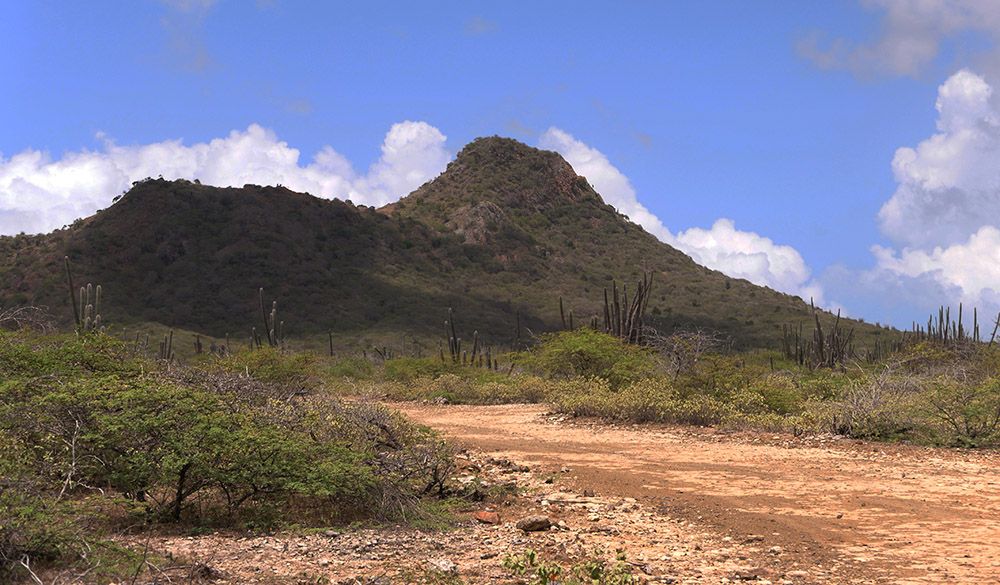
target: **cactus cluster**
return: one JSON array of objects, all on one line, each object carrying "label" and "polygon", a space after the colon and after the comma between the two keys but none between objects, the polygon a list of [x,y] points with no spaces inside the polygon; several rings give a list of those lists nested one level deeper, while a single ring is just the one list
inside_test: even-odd
[{"label": "cactus cluster", "polygon": [[[259,306],[264,328],[264,332],[268,346],[278,348],[284,348],[285,344],[284,333],[284,322],[278,320],[277,311],[277,300],[272,301],[270,313],[266,310],[266,306],[264,300],[264,289],[259,287],[258,296]],[[254,326],[251,332],[251,347],[255,347],[259,348],[263,346],[265,337],[264,339]]]},{"label": "cactus cluster", "polygon": [[[782,350],[786,358],[811,368],[843,366],[851,359],[862,359],[868,363],[875,363],[918,342],[931,342],[946,346],[983,343],[978,318],[978,310],[974,307],[971,328],[966,327],[963,316],[964,308],[960,303],[956,320],[952,318],[950,307],[941,306],[936,316],[930,314],[926,326],[912,322],[911,330],[899,332],[890,339],[877,339],[863,351],[857,351],[853,343],[853,329],[845,336],[840,326],[840,314],[839,310],[832,330],[825,334],[814,306],[815,327],[811,341],[804,337],[802,323],[797,328],[787,325],[782,326]],[[998,315],[989,342],[990,346],[995,342],[1000,323],[1000,315]]]},{"label": "cactus cluster", "polygon": [[[458,337],[455,322],[453,308],[448,308],[448,318],[445,322],[445,331],[448,342],[449,357],[453,364],[498,370],[499,366],[499,361],[493,357],[492,347],[483,347],[478,330],[473,331],[473,343],[471,352],[462,349],[462,340]],[[439,351],[441,361],[445,363],[446,359],[443,348]]]},{"label": "cactus cluster", "polygon": [[90,283],[77,289],[75,287],[69,258],[65,255],[64,264],[69,292],[73,308],[75,327],[77,332],[82,334],[98,332],[103,330],[101,311],[102,289],[101,285],[94,285]]},{"label": "cactus cluster", "polygon": [[782,349],[785,357],[810,368],[827,367],[831,368],[844,366],[848,360],[857,356],[853,343],[854,328],[845,333],[840,325],[841,315],[839,309],[831,329],[824,333],[819,317],[819,313],[813,306],[813,314],[815,322],[812,339],[806,339],[803,333],[803,328],[801,323],[797,329],[787,325],[783,325]]},{"label": "cactus cluster", "polygon": [[173,337],[173,330],[171,330],[166,334],[165,334],[163,339],[159,345],[158,359],[170,362],[175,358],[172,347]]},{"label": "cactus cluster", "polygon": [[629,343],[640,345],[644,343],[644,324],[646,308],[650,299],[653,279],[652,273],[643,273],[642,281],[638,282],[635,291],[630,301],[627,285],[622,284],[620,295],[616,280],[613,281],[612,294],[609,298],[608,290],[604,288],[604,331]]}]

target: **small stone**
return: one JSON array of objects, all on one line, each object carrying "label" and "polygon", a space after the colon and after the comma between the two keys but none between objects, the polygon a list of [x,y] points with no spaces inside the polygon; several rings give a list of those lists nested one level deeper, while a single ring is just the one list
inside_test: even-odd
[{"label": "small stone", "polygon": [[500,523],[500,518],[498,513],[491,511],[483,510],[475,513],[474,518],[479,522],[484,524],[495,525]]},{"label": "small stone", "polygon": [[427,563],[430,569],[444,573],[453,575],[458,573],[458,568],[456,564],[450,560],[446,558],[430,560]]},{"label": "small stone", "polygon": [[539,515],[532,515],[520,519],[516,524],[517,528],[525,532],[536,532],[548,530],[552,526],[552,522],[547,516]]},{"label": "small stone", "polygon": [[777,555],[782,553],[783,551],[782,547],[778,546],[773,546],[768,549],[769,553]]}]

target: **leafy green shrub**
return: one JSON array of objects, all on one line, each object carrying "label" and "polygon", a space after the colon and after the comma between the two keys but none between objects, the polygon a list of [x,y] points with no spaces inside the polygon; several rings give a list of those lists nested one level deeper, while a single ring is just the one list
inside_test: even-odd
[{"label": "leafy green shrub", "polygon": [[630,382],[655,375],[656,361],[649,351],[624,342],[612,336],[587,328],[544,335],[540,344],[531,350],[520,355],[518,361],[521,365],[542,375],[555,378],[594,377],[606,379],[613,387],[620,387]]},{"label": "leafy green shrub", "polygon": [[444,362],[437,358],[425,358],[401,357],[385,361],[383,368],[384,376],[387,380],[403,382],[410,382],[419,378],[435,378],[447,374],[454,374],[462,368],[450,362]]},{"label": "leafy green shrub", "polygon": [[927,388],[921,396],[920,408],[931,421],[929,425],[932,439],[936,442],[957,446],[970,447],[993,445],[1000,441],[1000,378],[989,378],[979,383],[962,382],[946,378],[937,378],[929,383]]},{"label": "leafy green shrub", "polygon": [[[372,479],[362,454],[332,442],[318,443],[306,433],[248,413],[235,411],[222,396],[152,377],[122,379],[116,376],[68,379],[59,384],[31,383],[6,386],[0,397],[0,427],[23,444],[34,445],[41,458],[54,462],[48,473],[82,485],[103,485],[145,504],[158,513],[178,520],[190,499],[210,490],[221,490],[233,512],[248,501],[265,498],[276,500],[294,494],[302,496],[334,496],[353,507],[363,500]],[[66,453],[66,445],[72,445],[72,453]]]},{"label": "leafy green shrub", "polygon": [[296,376],[297,364],[312,372],[313,357],[299,359],[263,349],[256,355],[240,355],[225,364],[239,375],[212,363],[203,370],[161,369],[161,365],[130,359],[124,344],[103,336],[41,338],[34,335],[0,335],[0,370],[7,373],[0,383],[0,553],[6,571],[23,554],[37,561],[76,555],[91,542],[84,526],[103,517],[102,506],[125,504],[125,514],[141,513],[143,520],[186,521],[202,524],[272,526],[279,510],[295,509],[298,521],[324,524],[370,516],[392,518],[420,513],[420,497],[425,494],[443,494],[452,468],[451,451],[434,435],[378,405],[342,402],[327,394],[299,391],[309,382]]},{"label": "leafy green shrub", "polygon": [[338,359],[328,366],[323,372],[326,379],[347,378],[359,380],[372,378],[375,372],[375,368],[371,361],[363,357],[354,356]]},{"label": "leafy green shrub", "polygon": [[291,390],[311,390],[319,387],[322,381],[319,358],[314,354],[286,352],[278,348],[266,347],[258,349],[239,351],[217,360],[216,364],[219,369],[230,373],[243,374],[258,381]]},{"label": "leafy green shrub", "polygon": [[[794,413],[798,410],[803,400],[803,396],[799,387],[789,375],[769,374],[751,382],[748,386],[747,390],[760,396],[767,410],[782,415]],[[749,408],[740,409],[749,412]]]}]

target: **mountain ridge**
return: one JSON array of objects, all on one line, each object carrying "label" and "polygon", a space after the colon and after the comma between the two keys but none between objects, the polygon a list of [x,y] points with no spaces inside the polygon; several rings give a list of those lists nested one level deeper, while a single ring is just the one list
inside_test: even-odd
[{"label": "mountain ridge", "polygon": [[[451,306],[465,327],[499,343],[511,342],[518,318],[524,328],[537,332],[560,327],[558,304],[560,296],[581,324],[600,311],[604,290],[616,282],[632,283],[649,271],[655,280],[648,322],[662,331],[699,328],[730,335],[740,346],[777,346],[783,324],[812,323],[812,309],[801,299],[699,266],[690,257],[660,241],[616,211],[557,153],[539,150],[504,137],[479,138],[463,148],[443,173],[393,204],[378,209],[325,199],[279,187],[216,188],[189,181],[146,180],[138,183],[110,207],[51,234],[0,238],[0,306],[36,304],[57,308],[69,303],[60,263],[68,255],[79,273],[77,281],[101,283],[105,290],[107,322],[154,322],[216,336],[246,334],[258,323],[257,290],[264,287],[267,299],[276,298],[290,335],[316,336],[332,330],[343,343],[363,345],[380,338],[407,336],[431,349]],[[862,334],[872,327],[854,321]]]}]

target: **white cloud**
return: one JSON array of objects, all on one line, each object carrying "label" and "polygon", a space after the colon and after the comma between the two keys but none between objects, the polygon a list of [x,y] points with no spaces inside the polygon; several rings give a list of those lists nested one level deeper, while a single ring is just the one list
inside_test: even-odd
[{"label": "white cloud", "polygon": [[879,217],[883,231],[895,240],[908,245],[945,245],[961,241],[981,227],[995,221],[1000,213],[1000,167],[997,162],[1000,151],[1000,114],[990,103],[992,89],[984,79],[967,70],[961,70],[940,86],[936,106],[939,113],[938,132],[913,148],[905,147],[897,150],[892,165],[899,188],[881,209]]},{"label": "white cloud", "polygon": [[823,302],[821,286],[810,280],[811,272],[801,255],[791,246],[775,244],[771,239],[753,232],[737,230],[732,219],[720,218],[708,230],[694,227],[678,233],[672,242],[675,246],[689,254],[699,263],[734,277],[747,279],[755,283],[798,295],[807,300],[811,298],[819,305]]},{"label": "white cloud", "polygon": [[687,253],[698,263],[726,274],[808,299],[813,298],[818,305],[823,303],[822,289],[810,276],[810,270],[799,253],[790,246],[776,244],[770,239],[752,232],[738,230],[732,220],[723,218],[716,221],[710,229],[691,228],[674,235],[659,218],[639,202],[634,188],[626,176],[610,162],[604,154],[580,141],[565,131],[553,127],[544,132],[539,141],[539,147],[557,151],[567,160],[578,174],[587,178],[604,200],[661,240]]},{"label": "white cloud", "polygon": [[994,46],[1000,37],[1000,11],[995,0],[863,0],[864,6],[884,13],[880,35],[869,42],[855,42],[840,37],[824,43],[821,35],[815,34],[800,41],[798,48],[801,55],[825,69],[847,69],[861,74],[882,73],[916,76],[937,57],[944,42],[956,40],[961,41],[971,32],[985,35]]},{"label": "white cloud", "polygon": [[349,199],[360,204],[380,206],[408,193],[442,171],[450,159],[443,133],[427,123],[407,121],[392,125],[384,139],[381,158],[364,174],[358,174],[344,157],[328,146],[319,151],[308,164],[300,164],[300,152],[277,138],[274,132],[255,124],[242,131],[233,131],[227,137],[188,146],[177,140],[134,146],[119,146],[101,136],[104,141],[103,150],[71,152],[56,160],[44,152],[29,149],[5,159],[0,155],[0,234],[45,232],[60,227],[110,204],[113,197],[128,188],[133,181],[148,177],[199,179],[204,183],[221,186],[241,186],[245,184],[282,184],[294,190],[329,198]]},{"label": "white cloud", "polygon": [[929,277],[946,289],[958,294],[949,301],[976,304],[994,300],[1000,289],[1000,230],[992,226],[985,226],[976,231],[964,242],[945,247],[936,247],[929,251],[907,248],[900,252],[881,246],[874,246],[872,250],[878,269],[909,278]]},{"label": "white cloud", "polygon": [[[875,267],[851,277],[868,297],[883,296],[886,290],[906,291],[906,299],[893,293],[893,298],[922,309],[943,304],[965,303],[990,312],[1000,309],[1000,168],[1000,112],[991,103],[993,89],[982,77],[967,70],[960,70],[939,87],[936,107],[939,114],[936,133],[913,148],[904,147],[897,150],[892,165],[898,185],[896,190],[879,212],[882,231],[902,247],[872,246]],[[835,290],[835,285],[824,279],[828,288]]]}]

